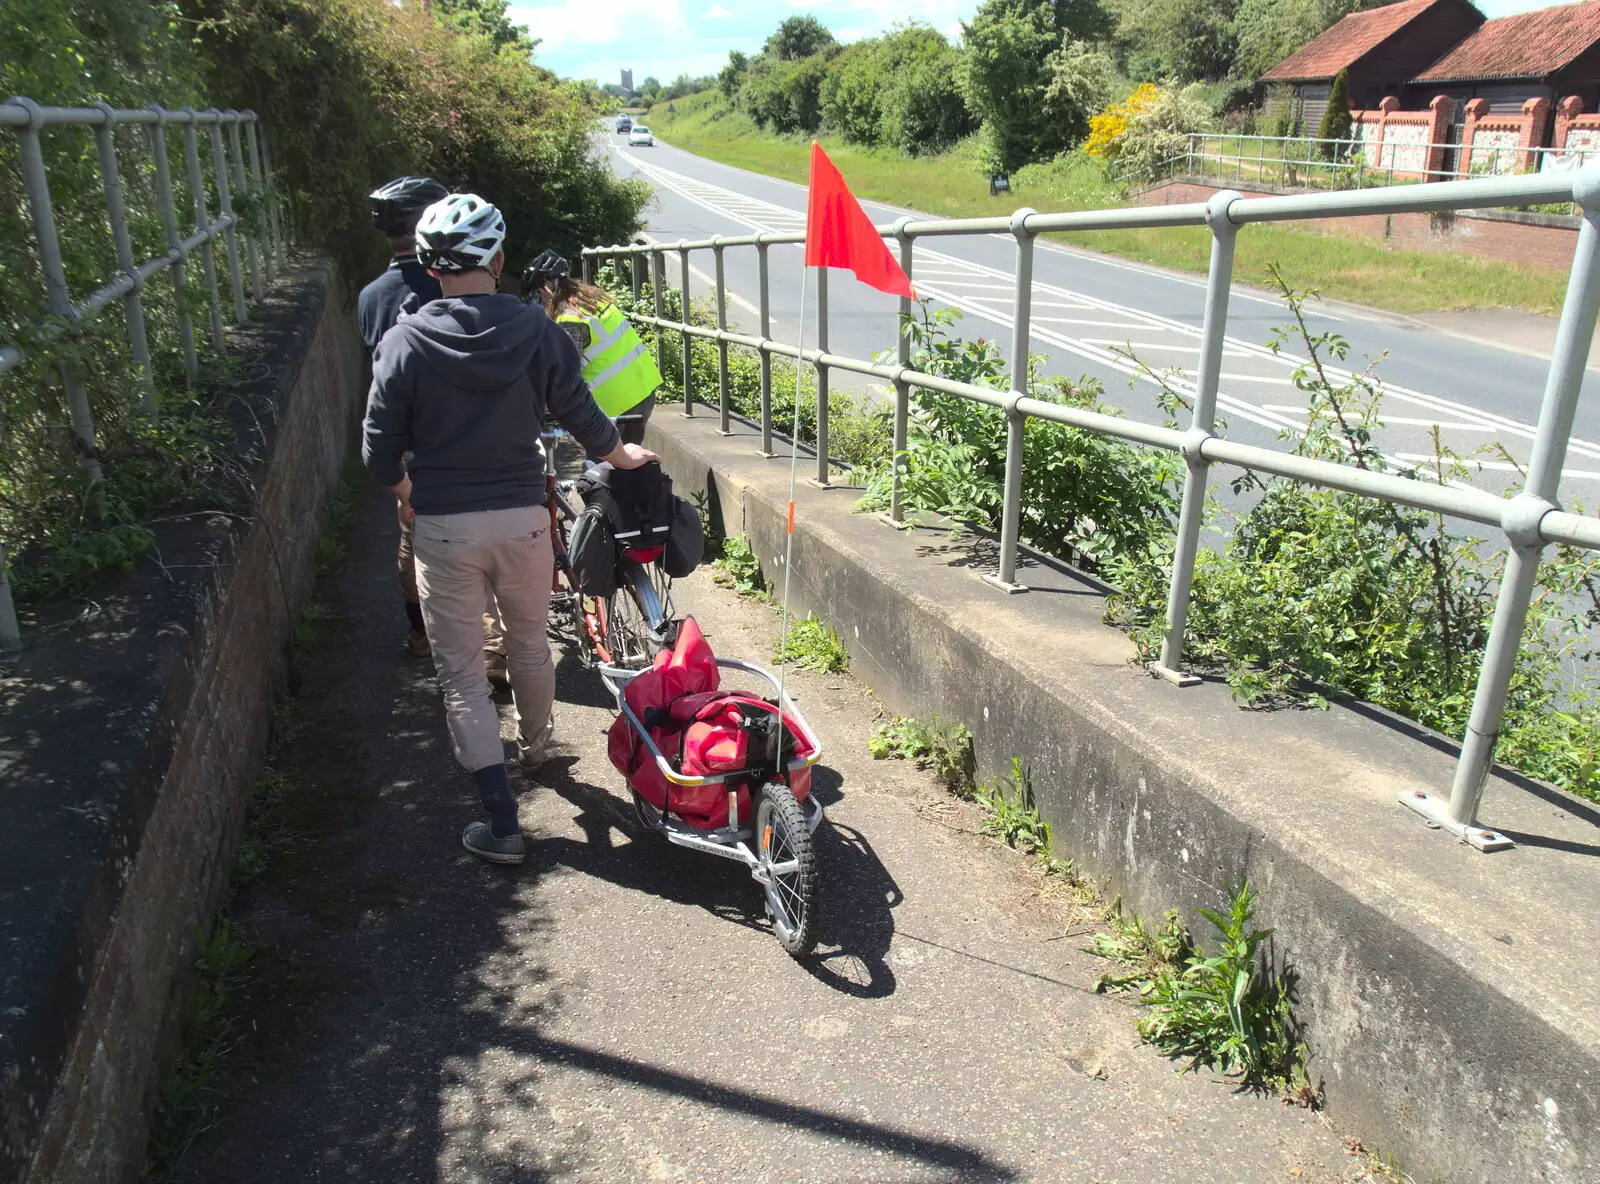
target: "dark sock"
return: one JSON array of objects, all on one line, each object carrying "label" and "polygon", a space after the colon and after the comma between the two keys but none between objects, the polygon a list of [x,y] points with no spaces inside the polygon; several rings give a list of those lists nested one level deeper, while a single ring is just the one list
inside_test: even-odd
[{"label": "dark sock", "polygon": [[491,832],[495,838],[504,838],[519,832],[517,805],[511,789],[505,764],[501,763],[475,771],[473,776],[479,790],[482,802],[491,819]]},{"label": "dark sock", "polygon": [[425,627],[420,604],[407,600],[405,604],[406,615],[412,631],[417,632],[425,631]]}]

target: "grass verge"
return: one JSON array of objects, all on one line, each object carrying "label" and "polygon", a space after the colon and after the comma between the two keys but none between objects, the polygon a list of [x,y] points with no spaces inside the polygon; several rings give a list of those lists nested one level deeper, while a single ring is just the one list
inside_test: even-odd
[{"label": "grass verge", "polygon": [[[1247,227],[1238,237],[1235,274],[1243,281],[1271,287],[1271,266],[1276,263],[1292,287],[1319,289],[1326,297],[1406,313],[1509,307],[1547,315],[1558,312],[1565,289],[1565,273],[1527,269],[1449,253],[1395,250],[1328,223],[1325,231],[1264,224]],[[860,198],[912,207],[939,217],[967,217],[1006,214],[1023,205],[1051,213],[1128,205],[1094,162],[1078,154],[1020,170],[1012,179],[1013,193],[994,199],[967,145],[938,156],[915,158],[855,147],[824,135],[820,139]],[[667,143],[713,160],[804,184],[808,174],[810,137],[786,137],[760,131],[744,114],[727,109],[714,91],[677,100],[675,114],[652,113],[652,130]],[[1046,236],[1075,246],[1172,269],[1203,274],[1209,265],[1210,234],[1199,227],[1159,230],[1120,230]]]}]

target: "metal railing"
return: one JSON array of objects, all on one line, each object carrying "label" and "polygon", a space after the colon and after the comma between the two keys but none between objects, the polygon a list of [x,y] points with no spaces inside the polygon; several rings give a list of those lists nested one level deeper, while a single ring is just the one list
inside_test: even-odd
[{"label": "metal railing", "polygon": [[[90,107],[46,107],[22,96],[0,103],[0,126],[16,135],[20,168],[48,306],[32,337],[42,345],[73,334],[116,301],[122,303],[139,407],[147,415],[155,412],[155,384],[143,299],[145,283],[161,272],[171,270],[184,372],[191,385],[198,380],[200,365],[188,298],[188,260],[198,250],[209,307],[209,337],[216,354],[225,353],[224,310],[213,247],[220,236],[226,252],[234,323],[246,323],[245,279],[258,303],[283,264],[283,236],[266,133],[253,111],[147,108],[121,111],[102,102]],[[43,129],[72,126],[93,129],[106,219],[116,257],[116,273],[94,291],[78,299],[69,289],[41,140]],[[144,261],[135,260],[122,184],[115,130],[128,124],[144,127],[158,216],[165,233],[167,250]],[[71,364],[63,364],[59,372],[79,459],[91,487],[102,480],[92,410],[82,377]],[[0,546],[0,651],[20,645],[20,633],[6,567],[5,550]],[[181,130],[183,161],[192,208],[181,213],[176,207],[167,139],[168,128]],[[234,208],[234,192],[259,194],[264,208],[257,235],[248,234]],[[28,356],[20,343],[0,343],[0,375],[21,366]],[[200,136],[206,130],[211,168],[209,176],[202,167]],[[218,212],[208,209],[207,181],[215,188]],[[191,221],[194,229],[185,235],[180,228]]]},{"label": "metal railing", "polygon": [[[639,283],[638,258],[650,256],[652,277],[663,279],[665,252],[676,252],[682,263],[681,321],[664,318],[657,281],[655,315],[636,314],[635,320],[683,335],[685,415],[695,410],[689,345],[697,337],[719,344],[719,411],[726,431],[730,413],[726,346],[736,345],[760,351],[761,454],[772,454],[771,356],[799,358],[818,369],[816,484],[828,484],[827,371],[837,369],[882,378],[894,384],[892,493],[888,519],[902,524],[901,477],[912,387],[963,397],[1004,411],[1008,426],[998,571],[983,577],[1006,591],[1024,591],[1016,579],[1025,425],[1030,417],[1181,454],[1186,466],[1161,656],[1151,669],[1180,687],[1200,680],[1183,671],[1183,643],[1211,464],[1225,464],[1495,527],[1504,533],[1508,554],[1467,729],[1449,798],[1418,792],[1400,798],[1409,808],[1483,851],[1510,847],[1510,839],[1476,823],[1543,549],[1552,542],[1600,551],[1600,520],[1566,512],[1555,501],[1600,302],[1600,165],[1577,171],[1332,193],[1248,198],[1235,191],[1220,191],[1204,203],[1053,213],[1022,209],[1007,217],[937,220],[906,217],[877,231],[898,243],[901,266],[911,275],[915,239],[945,236],[1009,234],[1015,243],[1014,324],[1008,393],[912,370],[908,336],[898,333],[896,363],[886,364],[785,344],[770,338],[767,254],[772,245],[804,243],[804,233],[765,233],[702,240],[585,248],[583,271],[591,279],[598,259],[632,260],[635,288]],[[1246,225],[1344,216],[1477,209],[1558,201],[1573,201],[1583,213],[1524,487],[1509,499],[1476,489],[1440,485],[1230,441],[1216,434],[1217,394],[1238,232]],[[1189,429],[1181,431],[1029,398],[1027,392],[1034,243],[1040,232],[1207,226],[1213,236]],[[690,324],[690,254],[754,248],[760,267],[760,337],[727,330],[718,266],[718,328]],[[826,304],[819,302],[818,340],[825,343]],[[901,324],[912,316],[911,301],[902,298]]]},{"label": "metal railing", "polygon": [[[1354,189],[1393,186],[1398,178],[1430,182],[1578,169],[1600,154],[1600,149],[1575,146],[1566,150],[1482,142],[1467,144],[1262,136],[1239,133],[1189,133],[1185,148],[1145,171],[1127,170],[1115,175],[1124,184],[1151,184],[1182,176],[1211,181],[1251,182],[1286,188]],[[1448,167],[1428,168],[1430,158],[1444,162]]]}]

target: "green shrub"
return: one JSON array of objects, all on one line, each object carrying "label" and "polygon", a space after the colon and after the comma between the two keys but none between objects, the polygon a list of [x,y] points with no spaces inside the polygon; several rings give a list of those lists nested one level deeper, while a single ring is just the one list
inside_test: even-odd
[{"label": "green shrub", "polygon": [[[1153,554],[1172,530],[1181,466],[1172,457],[1054,422],[1031,419],[1025,430],[1021,534],[1024,540],[1050,553],[1095,567],[1122,556],[1135,563]],[[955,396],[921,392],[916,393],[902,480],[903,504],[991,528],[997,526],[1002,502],[1007,428],[1002,411]],[[924,372],[1002,390],[1010,386],[1009,367],[992,341],[962,342],[949,333],[960,313],[923,305],[921,318],[908,327],[913,343],[912,366]],[[1099,380],[1044,378],[1038,358],[1030,370],[1030,395],[1041,400],[1116,415],[1119,411],[1101,401]],[[892,474],[886,462],[874,469],[864,507],[886,509]]]},{"label": "green shrub", "polygon": [[[1222,549],[1199,552],[1184,648],[1192,661],[1221,671],[1239,701],[1247,706],[1297,698],[1322,706],[1330,693],[1373,702],[1453,737],[1464,734],[1506,554],[1451,532],[1442,517],[1281,479],[1266,484],[1257,503],[1236,523]],[[1600,690],[1591,671],[1600,612],[1600,556],[1560,546],[1547,551],[1523,637],[1497,750],[1498,760],[1586,796],[1600,799]],[[1352,380],[1335,380],[1326,363],[1345,360],[1350,346],[1337,332],[1311,333],[1301,312],[1310,294],[1291,290],[1279,280],[1291,317],[1272,344],[1277,349],[1292,342],[1309,357],[1293,379],[1309,402],[1308,432],[1294,440],[1294,453],[1383,472],[1394,467],[1371,440],[1381,421],[1379,385],[1370,369]],[[1117,558],[1106,571],[1122,593],[1111,601],[1109,618],[1127,624],[1144,657],[1160,650],[1172,558],[1169,541],[1151,562]],[[1467,479],[1471,471],[1435,434],[1435,462],[1407,475],[1441,483]]]}]

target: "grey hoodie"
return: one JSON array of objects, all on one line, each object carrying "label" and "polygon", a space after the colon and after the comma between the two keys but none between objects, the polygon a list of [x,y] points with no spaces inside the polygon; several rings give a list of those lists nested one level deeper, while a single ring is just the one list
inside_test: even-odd
[{"label": "grey hoodie", "polygon": [[604,455],[617,447],[618,431],[597,405],[581,376],[582,358],[574,343],[540,309],[506,293],[434,299],[412,313],[403,313],[378,344],[363,430],[362,457],[368,471],[385,485],[396,485],[409,469],[413,484],[411,504],[419,515],[442,515],[544,504],[544,459],[538,445],[543,423],[558,421],[593,455]]}]

